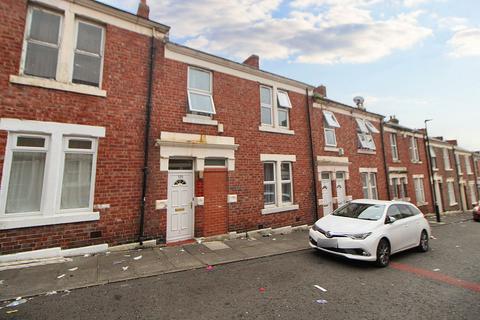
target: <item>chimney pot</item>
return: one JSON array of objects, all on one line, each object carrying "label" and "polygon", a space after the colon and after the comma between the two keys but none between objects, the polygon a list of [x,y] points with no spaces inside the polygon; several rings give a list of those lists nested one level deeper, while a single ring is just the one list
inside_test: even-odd
[{"label": "chimney pot", "polygon": [[149,7],[146,2],[146,0],[140,0],[138,7],[137,14],[137,16],[144,17],[142,18],[149,19]]},{"label": "chimney pot", "polygon": [[257,55],[253,54],[247,58],[243,63],[243,64],[248,65],[257,69],[259,69],[259,56]]}]

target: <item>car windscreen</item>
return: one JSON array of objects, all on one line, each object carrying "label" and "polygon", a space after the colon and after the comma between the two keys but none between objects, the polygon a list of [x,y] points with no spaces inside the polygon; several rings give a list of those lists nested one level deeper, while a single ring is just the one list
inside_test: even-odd
[{"label": "car windscreen", "polygon": [[341,207],[331,214],[332,215],[365,220],[379,220],[382,216],[384,212],[385,205],[376,204],[354,203],[349,203],[342,207]]}]

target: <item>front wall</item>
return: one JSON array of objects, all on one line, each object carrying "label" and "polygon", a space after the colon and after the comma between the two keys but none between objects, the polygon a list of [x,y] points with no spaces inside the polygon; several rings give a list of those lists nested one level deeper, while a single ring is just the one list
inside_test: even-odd
[{"label": "front wall", "polygon": [[[442,191],[441,189],[443,211],[456,211],[460,210],[460,196],[458,184],[458,178],[456,172],[456,168],[455,159],[453,155],[453,151],[449,148],[449,155],[451,170],[445,170],[445,162],[443,156],[443,148],[432,146],[434,151],[437,156],[437,164],[438,170],[434,171],[437,176],[442,177]],[[451,206],[449,201],[448,192],[447,179],[453,179],[454,185],[455,197],[457,204]]]},{"label": "front wall", "polygon": [[[290,99],[293,106],[290,113],[290,128],[296,132],[293,136],[259,131],[260,115],[259,83],[213,71],[213,95],[216,111],[215,120],[224,125],[224,133],[218,133],[216,126],[183,123],[182,118],[186,115],[187,105],[187,64],[169,59],[157,60],[156,68],[161,69],[162,78],[155,78],[154,103],[155,107],[152,117],[152,137],[159,138],[161,131],[215,135],[234,137],[239,147],[235,152],[235,171],[228,171],[228,194],[237,194],[238,203],[228,204],[228,231],[244,231],[265,227],[274,227],[312,223],[313,219],[313,187],[311,159],[308,135],[306,100],[305,95],[289,92]],[[263,166],[259,155],[263,153],[296,155],[297,161],[293,163],[293,179],[294,203],[299,205],[299,210],[262,215],[263,201]],[[154,210],[154,200],[166,199],[166,190],[165,183],[168,172],[160,171],[159,147],[155,147],[150,154],[150,169],[147,223],[146,229],[148,237],[163,237],[166,220],[166,210]],[[197,186],[204,187],[204,191],[196,190],[196,196],[207,195],[206,185],[197,179]],[[196,220],[207,214],[202,206],[196,206]],[[196,221],[198,228],[207,227]],[[197,236],[202,235],[196,232]]]},{"label": "front wall", "polygon": [[[143,141],[145,117],[144,112],[149,50],[149,37],[144,36],[108,25],[106,27],[106,41],[102,88],[108,92],[106,98],[19,85],[9,83],[9,75],[18,75],[27,8],[26,1],[8,0],[0,2],[0,43],[0,56],[2,60],[0,67],[0,117],[4,117],[102,126],[106,128],[106,137],[99,139],[96,182],[94,204],[110,204],[110,209],[100,210],[100,221],[94,222],[69,224],[8,230],[0,230],[0,250],[1,254],[56,246],[69,247],[76,247],[107,242],[111,244],[124,243],[134,241],[138,232],[138,219],[141,190],[141,172],[143,157]],[[3,130],[0,134],[0,148],[4,151],[7,134]],[[95,239],[90,238],[90,231],[102,231],[102,237]],[[3,155],[0,159],[0,165],[3,169]]]}]

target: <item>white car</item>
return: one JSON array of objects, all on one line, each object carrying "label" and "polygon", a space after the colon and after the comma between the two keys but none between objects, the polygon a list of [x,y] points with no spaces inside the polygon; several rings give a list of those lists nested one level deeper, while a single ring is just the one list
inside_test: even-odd
[{"label": "white car", "polygon": [[390,255],[411,248],[418,247],[420,251],[425,252],[429,250],[429,238],[431,233],[429,224],[420,210],[409,202],[361,199],[352,201],[339,208],[332,213],[318,220],[309,231],[310,246],[320,250],[353,259],[376,262],[379,267],[386,267],[390,261]]}]

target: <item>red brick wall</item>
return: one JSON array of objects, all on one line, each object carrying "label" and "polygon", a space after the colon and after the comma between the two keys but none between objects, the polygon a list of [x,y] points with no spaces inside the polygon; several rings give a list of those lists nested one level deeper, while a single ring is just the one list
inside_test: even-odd
[{"label": "red brick wall", "polygon": [[[385,150],[386,152],[387,167],[404,167],[407,169],[408,177],[407,193],[411,203],[417,204],[413,175],[418,175],[423,174],[425,201],[429,204],[418,207],[423,213],[429,213],[434,212],[429,174],[426,148],[424,139],[416,137],[419,153],[419,157],[420,161],[417,163],[412,162],[410,152],[411,138],[411,134],[404,131],[398,130],[396,134],[398,153],[398,160],[394,161],[392,155],[391,140],[390,138],[391,132],[384,131]],[[439,159],[441,154],[437,154],[437,159]],[[391,193],[391,197],[393,197],[393,193]]]},{"label": "red brick wall", "polygon": [[[228,189],[227,180],[227,171],[224,169],[206,169],[204,172],[204,179],[205,197],[203,225],[204,225],[203,236],[208,236],[228,233],[228,220],[227,187]],[[196,217],[197,220],[200,217]]]},{"label": "red brick wall", "polygon": [[[461,203],[461,199],[459,191],[455,160],[453,153],[453,151],[449,149],[448,151],[450,162],[450,170],[447,170],[446,167],[443,154],[443,148],[432,146],[432,150],[433,149],[437,157],[437,165],[438,169],[433,171],[436,175],[442,177],[441,190],[441,199],[442,203],[443,211],[455,211],[460,210]],[[455,197],[457,205],[450,206],[448,191],[447,179],[451,179],[452,177],[454,180],[454,187]]]},{"label": "red brick wall", "polygon": [[[7,0],[0,2],[0,58],[0,117],[7,117],[23,119],[102,126],[106,128],[106,137],[99,140],[96,181],[94,204],[110,204],[110,209],[101,210],[99,221],[93,222],[26,228],[0,231],[0,254],[57,246],[66,247],[75,247],[106,242],[116,244],[134,241],[138,234],[141,187],[141,172],[143,157],[143,137],[144,133],[149,49],[149,37],[107,25],[102,89],[107,91],[106,98],[13,84],[9,82],[9,75],[18,75],[25,24],[27,1]],[[0,132],[0,148],[4,150],[7,136],[5,132]],[[90,239],[90,231],[102,230],[102,238]],[[0,165],[3,169],[3,152]]]}]

